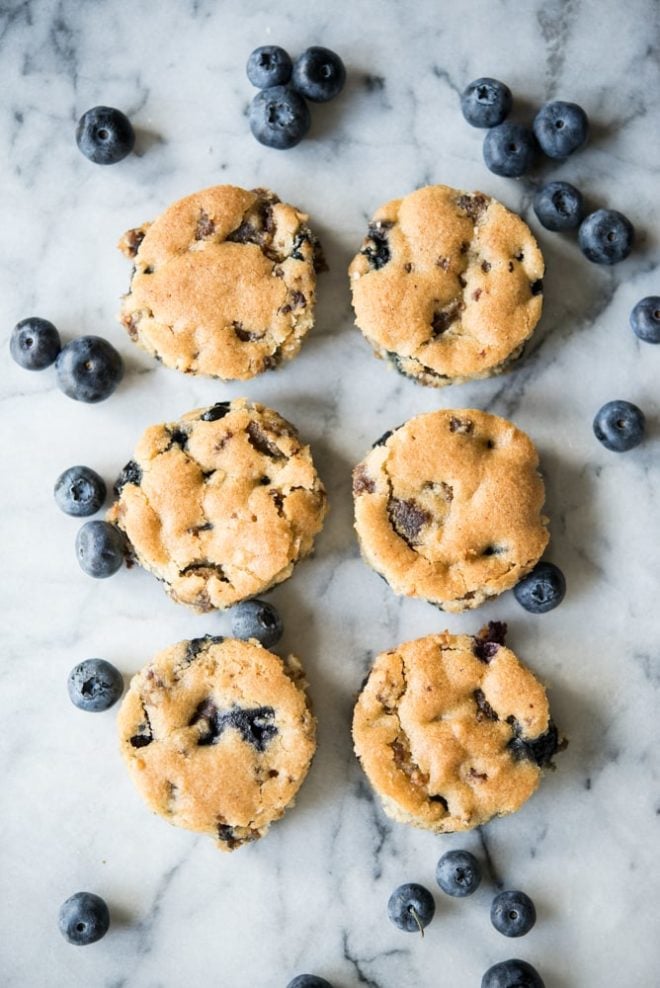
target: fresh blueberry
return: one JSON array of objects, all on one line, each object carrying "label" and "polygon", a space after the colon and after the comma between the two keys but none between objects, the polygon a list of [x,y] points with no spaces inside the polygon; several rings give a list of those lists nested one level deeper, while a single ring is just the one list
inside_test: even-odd
[{"label": "fresh blueberry", "polygon": [[84,661],[75,666],[69,674],[67,682],[68,693],[73,704],[80,709],[90,712],[99,712],[110,708],[119,698],[123,691],[123,680],[120,672],[110,663],[102,659],[95,658]]},{"label": "fresh blueberry", "polygon": [[97,106],[85,112],[78,122],[76,130],[76,140],[79,150],[92,162],[103,165],[113,164],[123,159],[133,150],[135,143],[135,134],[131,123],[127,116],[118,109],[104,106]]},{"label": "fresh blueberry", "polygon": [[106,903],[101,897],[93,893],[85,892],[77,892],[64,902],[60,908],[59,915],[59,929],[66,940],[73,945],[88,945],[101,939],[108,931],[110,924],[110,914]]},{"label": "fresh blueberry", "polygon": [[95,578],[106,578],[118,571],[126,557],[126,543],[121,531],[113,525],[103,521],[89,521],[84,524],[79,531],[76,538],[76,552],[81,569],[87,574]]},{"label": "fresh blueberry", "polygon": [[630,324],[636,336],[643,341],[656,344],[660,342],[660,296],[650,296],[644,298],[637,303],[630,314]]},{"label": "fresh blueberry", "polygon": [[478,861],[470,852],[463,850],[447,851],[439,860],[436,869],[436,880],[441,889],[447,894],[454,897],[465,897],[475,892],[481,881],[481,869]]},{"label": "fresh blueberry", "polygon": [[569,183],[561,181],[554,181],[540,188],[534,198],[533,207],[537,217],[542,225],[547,229],[553,231],[563,231],[573,229],[579,226],[583,216],[583,198],[581,192]]},{"label": "fresh blueberry", "polygon": [[545,988],[545,984],[536,970],[528,962],[518,959],[512,959],[498,963],[489,968],[483,976],[480,988]]},{"label": "fresh blueberry", "polygon": [[641,443],[644,437],[645,425],[645,416],[641,409],[632,403],[624,400],[615,400],[607,403],[599,410],[594,419],[593,428],[595,436],[608,450],[616,452],[625,452],[635,447]]},{"label": "fresh blueberry", "polygon": [[578,233],[579,246],[585,256],[593,263],[611,265],[624,260],[630,253],[634,244],[635,231],[633,226],[626,216],[615,210],[600,209],[588,215],[581,223]]},{"label": "fresh blueberry", "polygon": [[296,59],[293,67],[292,86],[300,95],[313,102],[326,102],[337,96],[343,88],[346,80],[346,70],[341,58],[334,52],[326,48],[318,46],[312,46]]},{"label": "fresh blueberry", "polygon": [[258,47],[249,56],[246,69],[248,78],[252,85],[260,89],[264,89],[274,86],[287,84],[291,78],[292,68],[292,61],[288,53],[280,47],[272,45]]},{"label": "fresh blueberry", "polygon": [[15,362],[25,369],[30,370],[41,370],[49,366],[56,360],[61,348],[59,333],[55,327],[50,321],[37,317],[29,317],[18,322],[14,328],[10,340],[10,353]]},{"label": "fresh blueberry", "polygon": [[232,611],[232,633],[236,638],[243,639],[256,638],[266,649],[274,646],[281,638],[283,631],[282,621],[276,608],[271,604],[265,601],[257,599],[251,599],[238,604]]},{"label": "fresh blueberry", "polygon": [[106,399],[113,393],[123,377],[123,360],[114,347],[104,339],[94,336],[83,336],[68,342],[57,357],[56,368],[58,386],[69,398],[88,403],[95,403]]},{"label": "fresh blueberry", "polygon": [[533,134],[530,129],[518,123],[504,122],[488,131],[484,139],[483,154],[486,165],[490,171],[498,175],[508,177],[519,177],[527,173],[533,166],[536,154],[536,146]]},{"label": "fresh blueberry", "polygon": [[261,91],[253,98],[249,111],[249,124],[253,135],[258,141],[266,146],[278,149],[288,149],[298,144],[307,133],[311,124],[311,118],[308,106],[303,98],[288,86],[276,86]]},{"label": "fresh blueberry", "polygon": [[461,107],[464,117],[468,123],[475,127],[482,128],[490,128],[501,124],[509,114],[512,104],[512,95],[508,86],[493,78],[484,77],[471,82],[461,94]]},{"label": "fresh blueberry", "polygon": [[325,979],[318,976],[306,974],[302,974],[295,977],[287,986],[287,988],[332,988],[332,985]]},{"label": "fresh blueberry", "polygon": [[519,937],[527,934],[532,928],[536,921],[536,912],[533,901],[524,892],[516,890],[506,890],[497,894],[493,900],[490,912],[491,921],[496,930],[507,937]]},{"label": "fresh blueberry", "polygon": [[68,468],[60,475],[55,483],[54,494],[57,505],[66,514],[79,517],[92,515],[100,509],[106,499],[106,486],[102,478],[93,469],[80,465]]},{"label": "fresh blueberry", "polygon": [[554,101],[545,104],[538,112],[533,122],[533,131],[540,148],[546,156],[555,159],[565,159],[586,142],[589,128],[587,115],[581,107],[573,103],[561,101]]},{"label": "fresh blueberry", "polygon": [[435,904],[431,893],[423,886],[413,883],[408,883],[400,886],[393,892],[388,901],[388,916],[392,923],[402,930],[409,932],[419,932],[423,934],[423,930],[432,921],[435,911]]},{"label": "fresh blueberry", "polygon": [[513,592],[516,599],[523,608],[531,613],[545,613],[557,607],[563,600],[566,590],[566,581],[562,572],[555,564],[548,562],[539,562],[514,588]]}]

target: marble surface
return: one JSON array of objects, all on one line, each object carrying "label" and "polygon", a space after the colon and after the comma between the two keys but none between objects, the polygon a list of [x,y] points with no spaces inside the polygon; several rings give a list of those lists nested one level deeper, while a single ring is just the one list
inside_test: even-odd
[{"label": "marble surface", "polygon": [[[2,595],[0,869],[0,981],[5,988],[182,988],[194,985],[283,988],[295,973],[316,971],[338,988],[473,988],[491,963],[516,955],[535,963],[549,988],[654,987],[660,978],[658,836],[660,817],[658,564],[658,381],[660,349],[636,342],[626,323],[633,303],[658,292],[659,10],[654,0],[584,0],[439,4],[336,0],[332,5],[194,0],[160,3],[5,0],[0,10],[2,226],[0,394]],[[83,576],[72,553],[77,522],[58,513],[50,489],[61,469],[86,462],[112,481],[144,426],[195,407],[241,394],[266,402],[297,423],[307,438],[329,491],[332,509],[315,557],[271,595],[287,623],[282,648],[297,651],[306,666],[319,722],[319,751],[295,808],[259,844],[221,856],[209,840],[169,827],[145,810],[119,763],[113,712],[88,716],[70,705],[64,683],[71,665],[91,655],[105,656],[129,677],[159,648],[185,637],[228,630],[227,615],[198,617],[169,602],[156,582],[136,568],[100,583]],[[478,407],[509,416],[536,439],[547,479],[552,540],[548,555],[566,571],[570,590],[561,608],[543,617],[527,615],[508,594],[477,612],[445,616],[426,604],[396,597],[360,560],[351,527],[350,469],[379,434],[415,413],[439,407]],[[510,644],[549,685],[556,720],[572,740],[557,769],[522,811],[470,835],[440,838],[391,823],[376,805],[352,755],[349,728],[353,696],[375,651],[434,630],[473,631],[494,617],[510,622]],[[320,284],[317,325],[298,358],[283,370],[237,386],[179,376],[136,352],[114,318],[129,270],[114,246],[124,229],[156,215],[170,200],[209,184],[267,185],[311,212],[332,268]],[[503,378],[435,392],[404,380],[375,359],[352,323],[345,269],[377,204],[435,181],[489,191],[529,218],[547,256],[546,310],[526,359]],[[574,179],[593,204],[615,207],[630,215],[640,233],[635,256],[612,270],[588,265],[570,238],[542,232],[529,208],[535,182],[495,178],[481,162],[481,133],[464,124],[456,95],[469,80],[486,73],[508,81],[523,119],[551,96],[579,101],[594,122],[591,145],[567,164],[543,167],[535,176]],[[349,67],[349,84],[336,103],[314,108],[311,136],[294,151],[273,152],[253,142],[244,116],[251,92],[242,67],[251,48],[270,40],[297,52],[316,42],[339,50]],[[28,374],[11,363],[5,342],[15,321],[31,313],[51,318],[67,338],[83,333],[105,334],[125,357],[128,373],[116,396],[97,406],[79,405],[57,392],[53,373]],[[437,915],[424,940],[395,930],[384,915],[388,894],[401,881],[415,880],[434,888],[435,860],[449,847],[475,848],[493,872],[472,900],[450,900],[437,890]],[[75,149],[73,126],[82,111],[100,102],[124,108],[139,129],[137,154],[111,169],[92,166]],[[60,902],[77,889],[92,889],[108,899],[114,926],[103,942],[80,951],[65,944],[55,925]],[[645,445],[626,455],[609,454],[592,438],[591,418],[603,402],[620,397],[636,401],[649,416]],[[492,929],[487,915],[495,884],[525,889],[536,901],[539,923],[524,940],[508,942]]]}]

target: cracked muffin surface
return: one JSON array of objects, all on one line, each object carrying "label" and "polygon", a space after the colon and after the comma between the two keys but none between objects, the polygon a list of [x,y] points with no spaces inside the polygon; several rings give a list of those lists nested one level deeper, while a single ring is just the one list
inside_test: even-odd
[{"label": "cracked muffin surface", "polygon": [[545,495],[536,450],[529,437],[506,419],[473,409],[448,410],[420,414],[381,438],[353,472],[355,526],[364,559],[381,575],[396,593],[425,599],[449,612],[474,608],[515,585],[538,561],[548,542],[547,519],[541,513]]},{"label": "cracked muffin surface", "polygon": [[505,370],[520,354],[541,316],[544,266],[543,258],[534,236],[523,220],[496,200],[480,192],[470,193],[435,184],[383,205],[374,215],[362,248],[350,264],[349,273],[356,323],[379,356],[386,358],[402,373],[425,385],[436,386],[494,375]]},{"label": "cracked muffin surface", "polygon": [[281,201],[268,189],[247,190],[224,184],[204,190],[177,201],[153,222],[126,232],[118,246],[134,265],[129,292],[123,299],[120,319],[133,341],[168,366],[187,373],[207,375],[229,380],[250,378],[296,355],[313,322],[316,271],[325,267],[319,244],[307,225],[308,215]]},{"label": "cracked muffin surface", "polygon": [[131,461],[126,464],[114,488],[116,497],[106,517],[126,534],[136,561],[162,581],[170,597],[199,611],[225,608],[260,593],[291,576],[295,562],[312,552],[314,536],[320,531],[327,508],[325,491],[314,466],[308,445],[304,445],[293,426],[272,410],[241,398],[189,412],[176,421],[149,427],[142,435]]},{"label": "cracked muffin surface", "polygon": [[353,736],[356,755],[389,816],[396,820],[441,833],[473,829],[495,816],[514,812],[532,795],[539,783],[543,769],[552,763],[553,755],[565,746],[551,718],[545,689],[504,643],[507,625],[493,621],[476,636],[440,633],[405,643],[376,657],[354,709]]},{"label": "cracked muffin surface", "polygon": [[221,850],[231,851],[264,835],[271,822],[284,815],[305,777],[315,750],[315,719],[310,710],[299,660],[291,656],[284,661],[252,640],[247,642],[208,636],[178,643],[162,651],[135,676],[122,703],[118,719],[121,752],[135,786],[151,809],[174,825],[213,836]]}]

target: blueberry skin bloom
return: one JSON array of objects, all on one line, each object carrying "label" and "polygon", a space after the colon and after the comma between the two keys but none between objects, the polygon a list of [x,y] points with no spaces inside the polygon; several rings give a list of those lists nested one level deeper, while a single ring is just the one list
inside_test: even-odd
[{"label": "blueberry skin bloom", "polygon": [[624,260],[631,252],[634,242],[635,232],[632,224],[624,214],[614,210],[600,209],[588,215],[581,223],[578,234],[579,246],[585,256],[593,263],[611,265]]},{"label": "blueberry skin bloom", "polygon": [[106,165],[114,164],[126,157],[133,150],[135,143],[135,134],[131,123],[127,116],[118,109],[104,106],[97,106],[85,112],[78,122],[76,130],[76,140],[79,150],[91,161],[97,164]]},{"label": "blueberry skin bloom", "polygon": [[287,986],[287,988],[332,988],[332,985],[325,979],[314,975],[304,974],[295,977]]},{"label": "blueberry skin bloom", "polygon": [[463,115],[467,122],[476,128],[490,128],[500,124],[507,118],[512,106],[512,96],[509,86],[493,78],[484,77],[473,81],[466,87],[461,96],[461,107]]},{"label": "blueberry skin bloom", "polygon": [[18,322],[14,328],[10,340],[10,353],[15,362],[24,369],[38,371],[50,366],[56,359],[61,349],[61,344],[59,334],[56,328],[50,321],[37,317],[29,317]]},{"label": "blueberry skin bloom", "polygon": [[556,181],[544,186],[536,193],[533,204],[534,211],[541,224],[547,229],[556,232],[574,229],[579,226],[583,216],[583,197],[580,191],[568,182]]},{"label": "blueberry skin bloom", "polygon": [[64,902],[60,908],[59,915],[59,929],[66,940],[73,945],[88,945],[101,939],[108,931],[110,924],[110,917],[107,905],[101,897],[93,893],[85,892],[77,892]]},{"label": "blueberry skin bloom", "polygon": [[85,523],[78,532],[76,539],[76,553],[80,567],[87,575],[100,579],[106,578],[112,575],[120,569],[126,557],[126,545],[124,537],[120,530],[114,526],[104,521],[91,521]]},{"label": "blueberry skin bloom", "polygon": [[635,305],[630,315],[630,324],[636,336],[642,341],[654,344],[660,343],[660,296],[650,296],[642,299]]},{"label": "blueberry skin bloom", "polygon": [[59,508],[66,514],[77,517],[85,517],[95,514],[102,506],[106,497],[106,485],[102,478],[91,468],[81,465],[76,465],[65,470],[58,478],[54,487],[54,497]]},{"label": "blueberry skin bloom", "polygon": [[313,102],[326,102],[336,97],[344,87],[346,79],[346,69],[341,59],[335,52],[323,47],[315,46],[309,48],[296,59],[293,67],[292,86],[300,95]]},{"label": "blueberry skin bloom", "polygon": [[252,599],[238,604],[232,611],[232,633],[234,637],[245,640],[252,638],[257,639],[264,648],[272,648],[280,639],[283,632],[283,625],[278,611],[273,605],[262,600]]},{"label": "blueberry skin bloom", "polygon": [[536,155],[536,146],[533,134],[527,127],[516,123],[506,122],[489,130],[484,139],[483,151],[484,161],[491,172],[498,175],[508,177],[519,177],[525,174],[532,168]]},{"label": "blueberry skin bloom", "polygon": [[275,86],[261,91],[253,98],[249,111],[249,124],[253,135],[258,141],[266,146],[278,149],[288,149],[298,144],[310,129],[311,117],[306,101],[296,92],[288,86]]},{"label": "blueberry skin bloom", "polygon": [[511,959],[494,965],[485,972],[482,979],[481,988],[545,988],[545,983],[535,969],[527,962],[517,959]]},{"label": "blueberry skin bloom", "polygon": [[122,675],[112,664],[102,659],[93,658],[84,661],[75,666],[69,674],[67,681],[68,693],[72,703],[80,709],[89,712],[101,712],[111,707],[121,696],[124,687]]},{"label": "blueberry skin bloom", "polygon": [[507,937],[519,937],[527,934],[532,928],[536,921],[536,913],[534,904],[530,897],[523,892],[516,890],[507,890],[496,895],[491,905],[490,915],[491,921],[496,930]]},{"label": "blueberry skin bloom", "polygon": [[566,581],[563,573],[557,566],[549,562],[539,562],[513,589],[514,596],[520,605],[529,612],[538,614],[545,613],[557,607],[563,600],[566,590]]},{"label": "blueberry skin bloom", "polygon": [[289,55],[283,48],[272,45],[258,47],[250,54],[246,68],[248,78],[252,85],[260,89],[288,83],[291,77],[292,69],[292,61]]},{"label": "blueberry skin bloom", "polygon": [[615,452],[625,452],[635,447],[641,443],[644,437],[645,427],[645,416],[641,409],[632,403],[624,400],[614,400],[603,405],[594,418],[593,429],[596,437],[606,449]]},{"label": "blueberry skin bloom", "polygon": [[584,110],[577,104],[561,101],[554,101],[545,104],[538,112],[533,123],[533,130],[538,143],[544,154],[553,159],[565,159],[587,141],[589,128],[588,119]]},{"label": "blueberry skin bloom", "polygon": [[479,886],[481,879],[481,869],[478,861],[470,852],[463,850],[454,850],[446,853],[439,859],[436,869],[436,880],[441,889],[447,894],[453,897],[463,897],[473,894]]},{"label": "blueberry skin bloom", "polygon": [[423,886],[413,883],[409,883],[400,886],[393,892],[388,901],[388,916],[392,923],[402,930],[408,932],[419,932],[423,934],[423,929],[432,921],[435,911],[435,904],[431,893]]},{"label": "blueberry skin bloom", "polygon": [[123,377],[123,360],[114,347],[104,339],[94,336],[83,336],[69,342],[61,351],[56,362],[57,383],[62,392],[74,400],[90,403],[95,403],[106,399],[113,393]]}]

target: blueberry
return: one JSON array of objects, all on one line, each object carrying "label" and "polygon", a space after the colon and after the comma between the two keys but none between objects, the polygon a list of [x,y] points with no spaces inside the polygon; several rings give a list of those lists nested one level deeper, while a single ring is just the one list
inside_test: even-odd
[{"label": "blueberry", "polygon": [[533,122],[533,131],[539,146],[546,156],[555,159],[565,159],[586,142],[589,128],[587,115],[581,107],[573,103],[561,101],[554,101],[545,104],[538,112]]},{"label": "blueberry", "polygon": [[123,680],[120,672],[110,663],[101,659],[94,658],[83,661],[74,667],[69,674],[67,682],[68,693],[73,704],[80,709],[91,712],[99,712],[110,708],[119,698],[123,691]]},{"label": "blueberry", "polygon": [[270,603],[257,599],[251,599],[238,604],[232,611],[232,633],[236,638],[243,639],[256,638],[266,649],[274,646],[281,638],[283,631],[282,621],[276,608]]},{"label": "blueberry", "polygon": [[625,452],[635,447],[641,443],[644,437],[645,425],[645,416],[641,409],[632,403],[624,400],[615,400],[607,403],[599,410],[594,419],[593,428],[595,436],[608,450],[616,452]]},{"label": "blueberry", "polygon": [[325,979],[318,976],[306,974],[302,974],[295,977],[287,986],[287,988],[332,988],[332,985]]},{"label": "blueberry", "polygon": [[517,123],[505,122],[489,130],[485,138],[483,148],[483,154],[486,165],[490,171],[500,176],[517,177],[524,175],[532,168],[536,154],[536,146],[533,134],[527,127]]},{"label": "blueberry", "polygon": [[41,370],[49,366],[56,360],[61,348],[59,333],[53,324],[49,321],[39,317],[29,317],[18,322],[14,328],[10,340],[10,353],[15,362],[25,369],[30,370]]},{"label": "blueberry", "polygon": [[110,924],[110,917],[107,905],[103,899],[94,893],[84,892],[77,892],[64,902],[60,908],[59,915],[59,929],[66,940],[73,945],[85,945],[93,943],[101,939],[108,931]]},{"label": "blueberry", "polygon": [[311,116],[305,100],[297,93],[287,86],[276,86],[261,91],[253,98],[249,111],[249,124],[253,135],[261,144],[278,149],[288,149],[298,144],[307,133],[311,124]]},{"label": "blueberry", "polygon": [[346,79],[346,70],[341,58],[334,52],[326,48],[318,46],[309,47],[294,63],[292,77],[292,86],[300,95],[313,102],[326,102],[336,97],[344,87]]},{"label": "blueberry", "polygon": [[106,486],[102,478],[93,470],[85,466],[79,465],[68,468],[60,475],[55,483],[54,494],[57,505],[66,514],[79,517],[92,515],[100,509],[106,499]]},{"label": "blueberry", "polygon": [[542,225],[547,229],[553,231],[563,231],[573,229],[579,226],[583,216],[583,198],[581,192],[569,183],[555,180],[539,189],[534,198],[533,207],[537,217]]},{"label": "blueberry", "polygon": [[519,937],[529,933],[536,921],[536,912],[533,901],[523,892],[515,890],[506,890],[496,895],[492,903],[490,913],[491,922],[497,931],[508,937]]},{"label": "blueberry", "polygon": [[78,532],[76,539],[76,551],[79,563],[84,572],[95,578],[106,578],[114,574],[121,566],[126,556],[126,545],[124,537],[120,530],[113,525],[103,521],[91,521],[85,523]]},{"label": "blueberry", "polygon": [[579,246],[585,256],[594,263],[612,265],[625,259],[630,253],[634,244],[635,231],[633,226],[626,216],[615,210],[600,209],[588,215],[581,223],[578,233]]},{"label": "blueberry", "polygon": [[475,892],[481,881],[481,869],[478,861],[470,852],[463,850],[447,851],[439,860],[436,869],[436,880],[441,889],[447,894],[454,897],[465,897]]},{"label": "blueberry", "polygon": [[61,351],[57,358],[56,369],[58,386],[69,398],[88,403],[95,403],[106,399],[113,393],[123,377],[123,365],[122,358],[112,345],[104,339],[94,336],[83,336],[69,342]]},{"label": "blueberry", "polygon": [[79,150],[92,162],[103,165],[113,164],[123,159],[133,150],[135,143],[135,134],[131,123],[127,116],[118,109],[104,106],[97,106],[85,112],[78,122],[76,130],[76,140]]},{"label": "blueberry", "polygon": [[544,982],[536,970],[528,962],[518,959],[512,959],[498,963],[489,968],[483,976],[480,988],[545,988]]},{"label": "blueberry", "polygon": [[562,571],[555,565],[549,562],[539,562],[514,588],[513,592],[516,599],[523,608],[531,613],[545,613],[557,607],[563,600],[566,590],[566,582]]},{"label": "blueberry", "polygon": [[393,892],[388,901],[388,916],[392,923],[402,930],[409,932],[419,932],[423,934],[423,929],[432,921],[435,911],[435,904],[431,893],[423,886],[413,883],[408,883],[400,886]]},{"label": "blueberry", "polygon": [[660,296],[649,296],[639,301],[632,310],[630,317],[630,324],[636,336],[643,341],[656,344],[660,342]]},{"label": "blueberry", "polygon": [[272,45],[258,47],[249,56],[246,69],[248,78],[252,85],[260,89],[264,89],[278,85],[284,85],[290,81],[292,70],[292,62],[288,53],[280,47]]},{"label": "blueberry", "polygon": [[490,128],[501,124],[509,114],[512,104],[512,95],[508,86],[493,78],[484,77],[471,82],[461,94],[461,107],[464,117],[468,123],[475,127],[484,128]]}]

